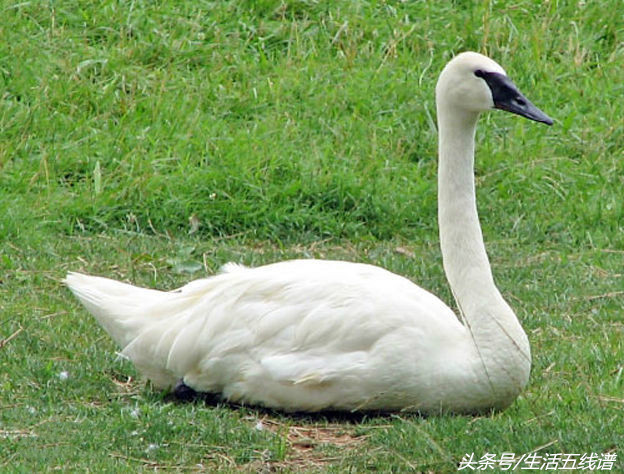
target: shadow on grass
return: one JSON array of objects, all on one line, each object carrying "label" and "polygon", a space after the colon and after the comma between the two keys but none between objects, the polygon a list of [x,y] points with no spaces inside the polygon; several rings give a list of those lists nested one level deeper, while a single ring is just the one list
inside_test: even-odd
[{"label": "shadow on grass", "polygon": [[[219,394],[202,392],[197,392],[183,384],[178,384],[171,392],[161,394],[159,398],[167,402],[178,404],[190,404],[203,405],[214,408],[227,408],[231,410],[238,410],[243,409],[257,413],[258,417],[262,415],[274,418],[287,418],[300,423],[316,423],[320,422],[358,424],[376,419],[386,419],[398,413],[394,411],[351,411],[327,410],[319,412],[287,412],[257,405],[245,405],[224,400]],[[425,418],[427,416],[416,412],[403,413],[412,417]]]}]

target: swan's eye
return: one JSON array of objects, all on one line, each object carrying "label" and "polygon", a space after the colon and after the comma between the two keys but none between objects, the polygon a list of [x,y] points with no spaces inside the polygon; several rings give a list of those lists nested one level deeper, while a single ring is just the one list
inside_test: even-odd
[{"label": "swan's eye", "polygon": [[518,98],[514,98],[513,101],[516,104],[520,106],[526,106],[527,104],[525,100],[519,97]]},{"label": "swan's eye", "polygon": [[478,77],[483,78],[485,77],[485,72],[482,70],[479,69],[474,72],[474,75]]}]

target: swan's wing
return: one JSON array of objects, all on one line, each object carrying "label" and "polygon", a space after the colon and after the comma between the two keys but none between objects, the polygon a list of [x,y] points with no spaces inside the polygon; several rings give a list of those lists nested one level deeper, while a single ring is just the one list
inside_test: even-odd
[{"label": "swan's wing", "polygon": [[[153,321],[122,351],[150,378],[168,377],[169,385],[182,375],[187,384],[200,391],[223,392],[233,398],[245,395],[251,385],[325,386],[339,377],[343,382],[347,374],[370,373],[377,354],[383,354],[388,344],[393,344],[392,351],[409,352],[411,358],[427,352],[427,344],[438,344],[463,330],[453,312],[436,297],[402,277],[374,266],[330,261],[300,260],[280,263],[252,269],[229,267],[226,272],[205,280],[198,280],[170,294],[171,299],[146,309]],[[395,347],[408,339],[415,347]]]}]

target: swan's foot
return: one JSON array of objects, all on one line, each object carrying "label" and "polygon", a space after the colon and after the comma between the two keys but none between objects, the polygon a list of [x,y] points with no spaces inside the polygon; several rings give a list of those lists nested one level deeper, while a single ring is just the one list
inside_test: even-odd
[{"label": "swan's foot", "polygon": [[185,384],[183,379],[180,379],[176,384],[171,392],[170,397],[172,396],[174,400],[181,402],[189,402],[202,401],[211,405],[217,405],[221,400],[220,396],[217,394],[206,392],[199,392]]},{"label": "swan's foot", "polygon": [[184,401],[187,402],[195,400],[198,396],[198,392],[193,389],[185,384],[183,379],[180,379],[176,384],[173,390],[173,394],[176,399],[180,401]]}]

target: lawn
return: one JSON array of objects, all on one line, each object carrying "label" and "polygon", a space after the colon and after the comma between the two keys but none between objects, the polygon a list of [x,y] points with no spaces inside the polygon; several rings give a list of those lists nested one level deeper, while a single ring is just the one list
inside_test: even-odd
[{"label": "lawn", "polygon": [[[617,1],[569,2],[409,2],[304,0],[105,2],[1,2],[0,20],[0,471],[30,472],[54,469],[97,472],[161,470],[456,471],[466,453],[478,461],[488,454],[514,453],[516,460],[559,453],[605,456],[618,455],[613,471],[624,471],[624,120],[622,114],[624,47],[624,25]],[[550,128],[496,111],[482,118],[477,136],[476,172],[480,217],[496,281],[530,336],[534,363],[528,388],[508,410],[483,416],[337,415],[300,416],[222,404],[176,403],[141,380],[131,364],[117,357],[114,343],[60,283],[67,270],[82,271],[167,290],[212,273],[229,261],[255,265],[291,258],[327,258],[372,263],[406,276],[453,304],[442,270],[436,222],[436,133],[433,91],[439,70],[455,53],[475,49],[496,59],[529,98],[556,121]]]}]

